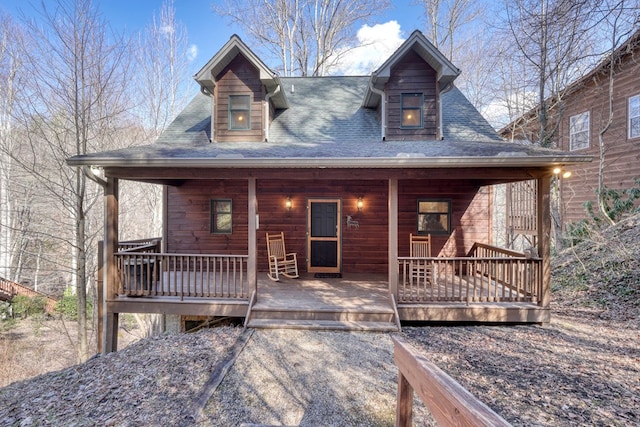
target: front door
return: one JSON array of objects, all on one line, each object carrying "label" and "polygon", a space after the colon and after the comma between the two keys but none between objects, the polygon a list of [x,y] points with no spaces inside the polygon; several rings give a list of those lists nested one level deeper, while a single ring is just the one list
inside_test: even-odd
[{"label": "front door", "polygon": [[340,199],[309,199],[307,207],[308,216],[307,247],[307,271],[312,272],[341,273],[341,226],[340,222],[341,214],[341,203]]}]

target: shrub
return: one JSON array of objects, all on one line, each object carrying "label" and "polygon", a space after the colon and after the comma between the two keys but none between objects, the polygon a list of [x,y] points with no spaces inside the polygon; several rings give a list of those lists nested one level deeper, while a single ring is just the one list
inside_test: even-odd
[{"label": "shrub", "polygon": [[584,219],[568,224],[567,229],[567,237],[564,246],[573,246],[577,244],[582,241],[587,240],[591,238],[594,230],[594,225],[591,221]]},{"label": "shrub", "polygon": [[18,316],[23,318],[40,314],[45,314],[46,298],[40,296],[30,297],[23,295],[16,295],[11,301],[14,316]]},{"label": "shrub", "polygon": [[[605,186],[602,193],[602,198],[605,212],[615,223],[627,215],[640,212],[640,207],[636,203],[640,198],[640,178],[633,178],[635,186],[618,190],[609,188]],[[585,203],[585,207],[589,215],[595,224],[599,226],[608,225],[608,223],[605,219],[603,213],[598,209],[594,209],[593,202],[589,201]]]},{"label": "shrub", "polygon": [[65,290],[62,298],[57,302],[54,309],[56,313],[61,314],[65,318],[71,320],[77,320],[78,316],[78,299],[76,294],[74,294],[70,288]]},{"label": "shrub", "polygon": [[11,316],[12,312],[10,303],[2,301],[0,301],[0,320],[7,320],[12,317]]},{"label": "shrub", "polygon": [[[604,209],[607,214],[612,221],[616,222],[628,215],[640,212],[640,207],[637,202],[640,200],[640,178],[633,178],[635,186],[628,188],[617,190],[606,187],[604,187],[602,196]],[[582,241],[587,240],[592,237],[594,231],[599,230],[609,225],[604,215],[600,210],[595,208],[592,201],[588,201],[583,204],[588,215],[589,219],[583,219],[567,225],[567,244],[574,245]]]},{"label": "shrub", "polygon": [[[78,319],[78,299],[77,294],[73,293],[71,287],[65,290],[62,298],[56,303],[55,308],[55,312],[62,315],[66,319],[74,321]],[[93,307],[92,303],[88,299],[87,304],[87,312],[89,316],[92,314]]]}]

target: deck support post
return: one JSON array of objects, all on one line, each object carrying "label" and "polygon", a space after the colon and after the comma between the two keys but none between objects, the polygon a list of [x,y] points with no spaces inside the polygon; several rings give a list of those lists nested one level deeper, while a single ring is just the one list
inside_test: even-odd
[{"label": "deck support post", "polygon": [[388,274],[389,290],[398,301],[398,244],[398,180],[394,178],[390,178],[388,184],[388,270]]},{"label": "deck support post", "polygon": [[247,277],[249,288],[249,295],[255,294],[257,297],[257,226],[257,208],[256,185],[256,177],[252,177],[248,179],[248,246]]},{"label": "deck support post", "polygon": [[104,217],[105,225],[105,237],[103,251],[103,268],[104,274],[103,283],[105,288],[103,292],[103,300],[99,303],[103,304],[103,334],[102,338],[103,342],[102,349],[103,353],[107,353],[117,351],[118,319],[118,313],[113,313],[109,311],[108,301],[117,297],[117,268],[115,256],[118,246],[119,182],[118,178],[107,178],[107,184],[105,188],[105,213]]},{"label": "deck support post", "polygon": [[550,239],[551,231],[550,191],[551,180],[552,174],[538,178],[537,182],[538,190],[537,192],[538,220],[537,228],[538,232],[538,255],[542,260],[542,284],[541,295],[539,305],[544,308],[550,308],[551,288],[550,284],[551,278],[551,266],[550,259],[551,249],[550,251],[551,243]]}]

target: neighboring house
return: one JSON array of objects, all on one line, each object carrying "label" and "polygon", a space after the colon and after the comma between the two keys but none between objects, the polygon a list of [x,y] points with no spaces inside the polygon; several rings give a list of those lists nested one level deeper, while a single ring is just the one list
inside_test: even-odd
[{"label": "neighboring house", "polygon": [[[104,292],[106,351],[115,350],[117,313],[136,312],[245,317],[248,326],[260,326],[269,321],[289,325],[298,321],[334,321],[323,326],[344,326],[350,310],[363,310],[381,302],[368,299],[380,294],[394,328],[401,321],[549,322],[549,198],[552,168],[582,162],[584,157],[538,148],[505,143],[452,83],[460,72],[417,30],[370,76],[283,78],[271,70],[235,35],[195,76],[201,91],[153,145],[70,157],[68,165],[103,168],[106,181],[105,274]],[[539,184],[538,247],[528,256],[491,247],[491,185],[533,179]],[[118,183],[121,179],[154,183],[165,186],[163,237],[161,241],[118,242]],[[295,252],[301,278],[270,282],[266,234],[284,232],[287,252]],[[410,256],[411,235],[431,235],[431,256]],[[377,314],[360,314],[359,321],[381,321]],[[321,284],[331,291],[309,297]],[[351,302],[351,308],[339,309],[340,300]],[[331,309],[314,305],[332,301]]]},{"label": "neighboring house", "polygon": [[[583,77],[563,90],[550,113],[550,122],[558,128],[553,140],[558,149],[575,154],[593,156],[593,162],[573,165],[565,168],[572,173],[569,179],[560,179],[560,216],[564,227],[569,223],[588,217],[585,202],[591,202],[597,212],[597,191],[601,152],[599,133],[607,127],[609,119],[609,102],[612,101],[612,120],[602,138],[604,146],[602,168],[604,172],[604,183],[606,187],[618,190],[637,187],[634,178],[640,178],[640,32],[639,30],[611,55]],[[535,109],[516,120],[499,132],[507,140],[525,140],[536,141],[538,132],[537,110]],[[614,65],[612,93],[610,98],[609,83],[610,71],[612,61]]]}]

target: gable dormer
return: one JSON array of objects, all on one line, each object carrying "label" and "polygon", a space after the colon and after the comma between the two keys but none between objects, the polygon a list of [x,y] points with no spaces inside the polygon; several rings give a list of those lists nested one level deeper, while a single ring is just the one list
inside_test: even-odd
[{"label": "gable dormer", "polygon": [[237,35],[233,35],[230,39],[220,50],[194,77],[201,87],[201,91],[212,98],[211,130],[211,142],[252,142],[268,140],[270,122],[275,110],[288,108],[288,103],[284,92],[280,87],[280,82],[277,74],[268,68],[242,41]]},{"label": "gable dormer", "polygon": [[372,74],[363,104],[364,107],[378,109],[381,122],[381,135],[383,140],[430,140],[442,138],[442,111],[440,97],[442,92],[448,90],[460,72],[439,50],[432,45],[420,31],[414,31],[408,39]]}]

